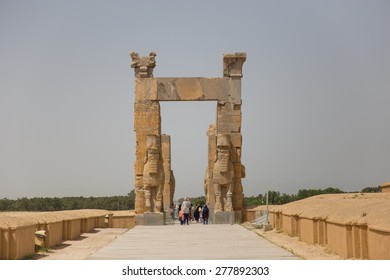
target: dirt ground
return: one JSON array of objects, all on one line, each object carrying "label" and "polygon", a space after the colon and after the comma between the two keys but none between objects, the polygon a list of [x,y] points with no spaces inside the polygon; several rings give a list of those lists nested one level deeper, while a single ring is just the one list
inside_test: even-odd
[{"label": "dirt ground", "polygon": [[331,252],[325,247],[318,245],[314,245],[310,244],[300,241],[298,237],[291,237],[284,233],[274,229],[270,231],[265,231],[262,229],[257,229],[249,223],[244,223],[243,226],[249,230],[253,231],[260,236],[265,238],[274,244],[289,251],[295,255],[303,259],[310,260],[341,260],[342,257]]},{"label": "dirt ground", "polygon": [[54,248],[49,248],[43,251],[43,250],[34,255],[31,259],[40,260],[81,260],[85,259],[90,255],[96,252],[101,248],[108,244],[114,240],[120,235],[129,230],[130,229],[116,228],[103,228],[99,229],[95,229],[92,233],[85,233],[75,240],[70,240],[66,241],[59,245]]}]

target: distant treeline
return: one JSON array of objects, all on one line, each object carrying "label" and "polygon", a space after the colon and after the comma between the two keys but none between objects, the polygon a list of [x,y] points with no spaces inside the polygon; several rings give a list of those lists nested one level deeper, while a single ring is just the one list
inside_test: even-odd
[{"label": "distant treeline", "polygon": [[[269,191],[268,203],[271,205],[280,205],[306,198],[317,195],[324,194],[329,194],[346,193],[338,188],[327,188],[325,189],[300,189],[297,194],[281,194],[277,191]],[[266,205],[266,194],[259,194],[258,196],[244,197],[244,205],[249,206]],[[363,193],[381,192],[381,187],[367,187],[360,191]]]},{"label": "distant treeline", "polygon": [[19,198],[15,200],[7,199],[0,199],[0,211],[35,211],[39,212],[84,209],[94,209],[117,210],[127,210],[134,209],[135,195],[133,190],[126,196],[95,197],[66,197],[60,198],[56,197],[52,198],[45,197],[23,198]]},{"label": "distant treeline", "polygon": [[[124,196],[96,197],[76,197],[50,198],[46,197],[24,198],[19,198],[15,200],[5,198],[0,200],[0,211],[35,211],[39,212],[68,210],[87,209],[124,210],[134,210],[135,194],[133,189],[128,195]],[[278,191],[269,191],[268,203],[274,205],[279,205],[306,198],[314,195],[336,193],[345,193],[337,188],[327,188],[325,189],[300,189],[297,194],[282,194]],[[266,205],[266,194],[260,194],[257,196],[245,197],[244,202],[245,206],[249,206]],[[191,201],[194,205],[199,204],[204,204],[205,200],[204,196],[191,198]],[[360,191],[363,192],[379,192],[381,191],[380,187],[367,187]],[[184,199],[180,198],[179,203]]]}]

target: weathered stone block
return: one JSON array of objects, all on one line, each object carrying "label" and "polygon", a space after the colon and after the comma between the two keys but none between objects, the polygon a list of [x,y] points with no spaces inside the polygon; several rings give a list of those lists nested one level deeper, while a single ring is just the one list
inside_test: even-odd
[{"label": "weathered stone block", "polygon": [[270,224],[265,224],[263,227],[263,231],[268,231],[272,230],[272,225]]},{"label": "weathered stone block", "polygon": [[165,225],[166,217],[165,211],[161,213],[149,213],[137,214],[136,217],[136,225]]},{"label": "weathered stone block", "polygon": [[242,145],[242,137],[241,133],[231,133],[230,136],[231,141],[232,145],[236,148],[240,148]]},{"label": "weathered stone block", "polygon": [[135,175],[139,175],[142,176],[143,174],[144,163],[144,159],[136,159],[134,165]]},{"label": "weathered stone block", "polygon": [[229,102],[229,103],[222,104],[218,103],[217,112],[217,129],[218,133],[240,133],[241,131],[241,110],[234,110],[235,106],[234,104]]},{"label": "weathered stone block", "polygon": [[[161,122],[159,101],[217,101],[217,116],[216,125],[208,130],[208,165],[204,179],[206,196],[210,209],[223,210],[228,210],[227,212],[217,212],[216,216],[212,215],[210,219],[216,218],[216,222],[233,223],[241,219],[240,214],[229,210],[242,210],[243,197],[241,180],[245,172],[241,164],[241,148],[242,144],[241,127],[242,118],[241,113],[241,88],[242,66],[246,59],[246,53],[224,54],[223,63],[223,78],[153,78],[153,72],[156,54],[151,51],[148,57],[141,57],[134,51],[131,56],[136,79],[135,84],[134,126],[136,134],[135,186],[137,198],[137,220],[139,224],[164,224],[160,221],[165,220],[159,212],[163,201],[164,216],[172,200],[175,186],[175,181],[171,167],[171,161],[170,140],[169,136],[161,135]],[[161,146],[150,152],[146,138],[152,134],[161,139]],[[229,144],[219,145],[219,154],[217,154],[217,134],[230,139]],[[223,157],[229,157],[228,162],[224,161]],[[228,166],[228,175],[223,172]],[[220,206],[224,204],[226,208],[217,206],[216,200]],[[219,176],[221,179],[220,183],[215,179]],[[163,174],[155,172],[161,169]],[[225,202],[221,203],[221,196]],[[213,183],[217,184],[217,189]]]},{"label": "weathered stone block", "polygon": [[214,224],[234,224],[234,212],[232,211],[226,212],[228,211],[223,211],[225,212],[215,212],[214,215]]},{"label": "weathered stone block", "polygon": [[246,53],[241,53],[235,52],[237,53],[227,53],[223,55],[223,73],[224,77],[237,78],[241,78],[242,76],[242,68],[243,64],[246,60]]},{"label": "weathered stone block", "polygon": [[166,134],[162,135],[161,134],[162,151],[162,155],[164,162],[170,163],[171,151],[171,147],[170,142],[171,140],[169,135],[164,135]]},{"label": "weathered stone block", "polygon": [[227,134],[236,133],[240,133],[241,131],[241,116],[235,116],[224,114],[222,114],[218,116],[218,131],[223,131],[223,133],[229,133]]},{"label": "weathered stone block", "polygon": [[235,104],[241,104],[241,79],[230,79],[229,82],[229,101]]},{"label": "weathered stone block", "polygon": [[160,107],[159,103],[155,101],[151,101],[147,102],[134,102],[134,131],[142,130],[146,134],[161,134],[161,126]]},{"label": "weathered stone block", "polygon": [[157,83],[156,79],[152,78],[139,78],[135,79],[135,100],[138,101],[146,101],[144,100],[151,101],[156,101],[157,99]]},{"label": "weathered stone block", "polygon": [[219,101],[225,102],[229,101],[230,86],[230,79],[224,78],[156,78],[157,86],[157,100],[162,101]]},{"label": "weathered stone block", "polygon": [[240,184],[236,184],[235,187],[237,189],[233,195],[233,206],[235,210],[242,210],[243,206],[244,194],[242,192],[242,185]]}]

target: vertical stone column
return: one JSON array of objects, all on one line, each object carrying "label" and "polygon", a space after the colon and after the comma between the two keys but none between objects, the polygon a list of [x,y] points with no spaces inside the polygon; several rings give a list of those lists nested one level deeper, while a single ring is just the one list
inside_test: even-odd
[{"label": "vertical stone column", "polygon": [[172,203],[173,203],[173,199],[175,188],[175,180],[173,175],[173,171],[171,169],[171,143],[170,136],[168,135],[163,134],[161,137],[162,149],[162,156],[164,172],[165,176],[164,181],[164,186],[163,199],[164,211],[168,213],[170,212],[170,208]]},{"label": "vertical stone column", "polygon": [[[241,128],[242,118],[241,108],[242,100],[239,104],[234,104],[230,105],[228,112],[231,121],[230,136],[231,142],[235,152],[234,171],[234,179],[233,206],[234,210],[238,211],[242,211],[244,197],[242,183],[242,178],[245,178],[245,166],[241,164],[242,142]],[[230,92],[229,96],[239,96],[241,101],[241,88],[242,68],[243,64],[246,60],[246,53],[236,53],[234,54],[228,54],[224,55],[224,77],[230,77]],[[223,109],[221,106],[221,113],[223,114]]]},{"label": "vertical stone column", "polygon": [[[160,106],[158,101],[143,98],[144,94],[148,94],[148,90],[141,86],[141,79],[153,79],[153,70],[155,66],[155,53],[151,52],[148,57],[139,57],[138,53],[132,52],[130,55],[132,59],[131,67],[134,68],[135,78],[135,91],[134,114],[134,130],[136,134],[136,157],[134,166],[135,184],[135,192],[136,196],[135,201],[135,210],[137,214],[142,214],[148,211],[148,206],[146,205],[145,190],[143,177],[147,154],[147,135],[155,135],[159,137],[161,134],[161,125]],[[161,155],[161,147],[160,144],[157,148],[160,155]],[[146,194],[150,196],[148,189]]]},{"label": "vertical stone column", "polygon": [[208,165],[206,169],[204,180],[204,188],[206,200],[206,203],[211,212],[213,210],[215,206],[215,195],[214,186],[212,180],[213,171],[216,154],[216,128],[215,124],[210,124],[208,130],[207,129],[208,145]]},{"label": "vertical stone column", "polygon": [[142,189],[143,185],[143,181],[142,176],[143,176],[144,164],[146,156],[146,136],[150,134],[160,135],[161,131],[160,120],[161,120],[160,113],[160,104],[156,101],[135,101],[134,106],[134,129],[136,133],[136,157],[134,166],[135,184],[135,195],[136,193],[135,209],[136,213],[142,213],[146,211],[145,206],[144,194]]},{"label": "vertical stone column", "polygon": [[[241,162],[242,141],[241,128],[242,117],[241,110],[241,88],[242,66],[246,59],[246,53],[235,53],[233,54],[225,54],[223,58],[223,76],[229,78],[229,92],[227,96],[227,100],[219,100],[217,106],[217,113],[216,136],[228,135],[231,143],[231,157],[230,161],[232,162],[234,171],[233,186],[233,193],[231,199],[232,199],[233,209],[236,213],[234,220],[241,220],[241,211],[243,207],[243,199],[244,197],[241,179],[245,177],[245,169]],[[226,219],[230,219],[230,223],[234,222],[231,217],[222,219],[221,223],[225,223]],[[216,214],[215,219],[218,224],[218,218]]]}]

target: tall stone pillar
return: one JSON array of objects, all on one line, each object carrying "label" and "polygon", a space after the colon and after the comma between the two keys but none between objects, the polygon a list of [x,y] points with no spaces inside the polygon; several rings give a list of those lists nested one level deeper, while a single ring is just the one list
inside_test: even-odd
[{"label": "tall stone pillar", "polygon": [[204,188],[206,200],[206,203],[211,212],[213,210],[215,206],[215,197],[214,186],[212,182],[212,179],[214,164],[216,156],[216,128],[215,124],[210,124],[208,130],[207,129],[208,145],[208,165],[206,169],[204,180]]},{"label": "tall stone pillar", "polygon": [[[137,216],[137,223],[142,224],[164,224],[163,205],[163,191],[164,181],[162,160],[161,137],[161,125],[160,106],[158,101],[145,98],[153,89],[143,87],[143,80],[153,80],[153,70],[156,64],[155,59],[156,54],[152,51],[148,57],[139,57],[138,53],[133,52],[130,55],[132,59],[131,67],[134,68],[135,78],[134,126],[136,136],[136,157],[134,167],[135,181],[135,209]],[[154,171],[149,170],[148,155],[154,157],[159,157],[153,165],[158,169]],[[153,148],[149,145],[154,141]],[[148,181],[160,181],[152,183]],[[144,174],[148,174],[146,179]]]},{"label": "tall stone pillar", "polygon": [[163,134],[161,137],[162,147],[162,157],[164,172],[164,185],[163,200],[164,210],[167,214],[168,213],[170,212],[170,208],[173,202],[174,193],[175,189],[175,179],[173,173],[171,169],[171,145],[170,136],[168,135]]},{"label": "tall stone pillar", "polygon": [[[214,146],[217,150],[216,154],[223,154],[223,146],[218,146],[218,139],[223,139],[224,145],[229,147],[229,161],[233,168],[232,187],[232,192],[222,193],[215,188],[222,188],[217,182],[219,178],[213,178],[214,184],[215,200],[214,218],[216,223],[233,223],[236,221],[241,221],[241,212],[243,208],[243,201],[244,197],[241,179],[245,177],[245,168],[241,163],[242,140],[241,129],[242,116],[241,111],[241,88],[242,66],[246,59],[246,53],[235,53],[233,54],[225,54],[223,58],[223,73],[224,77],[229,78],[229,90],[226,100],[218,100],[217,107],[216,139],[217,145]],[[228,201],[227,207],[221,207],[221,199]],[[219,171],[215,169],[220,167],[214,165],[214,170],[213,177],[217,176]],[[230,176],[224,175],[225,181]],[[223,198],[218,198],[219,194]],[[232,202],[232,207],[228,204]],[[230,212],[229,214],[220,212]]]},{"label": "tall stone pillar", "polygon": [[145,196],[143,188],[143,179],[144,163],[146,155],[146,135],[151,134],[160,135],[161,129],[160,104],[156,101],[146,101],[139,97],[143,92],[140,80],[153,77],[153,70],[155,66],[155,55],[152,51],[148,57],[139,57],[138,53],[132,52],[130,55],[132,59],[131,67],[134,68],[135,78],[135,91],[134,114],[134,130],[136,134],[136,157],[134,165],[135,187],[135,209],[136,213],[143,213],[146,211],[145,202]]},{"label": "tall stone pillar", "polygon": [[160,135],[160,118],[160,106],[158,102],[154,101],[135,101],[134,106],[134,129],[136,133],[136,155],[134,167],[135,183],[135,192],[136,196],[135,209],[136,213],[142,213],[146,211],[144,198],[144,194],[142,190],[143,184],[143,175],[145,159],[147,154],[146,143],[146,135]]}]

